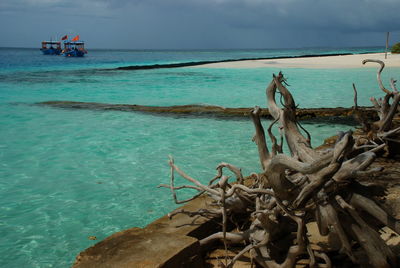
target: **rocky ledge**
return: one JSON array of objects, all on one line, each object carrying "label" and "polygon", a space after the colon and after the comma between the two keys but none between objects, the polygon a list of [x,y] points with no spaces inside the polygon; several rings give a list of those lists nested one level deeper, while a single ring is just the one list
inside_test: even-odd
[{"label": "rocky ledge", "polygon": [[[85,109],[90,110],[113,111],[136,112],[152,113],[154,114],[196,116],[227,118],[249,118],[252,108],[229,108],[220,106],[200,105],[189,105],[167,106],[147,106],[131,104],[113,104],[89,102],[59,101],[48,101],[37,103],[37,105],[68,109]],[[353,122],[353,108],[348,108],[338,107],[336,108],[315,108],[297,109],[296,113],[299,119],[312,119],[316,120],[321,119],[342,119]],[[376,117],[376,111],[371,107],[358,107],[358,111],[364,116],[370,118]],[[261,112],[261,116],[265,118],[271,118],[268,109],[263,109]]]},{"label": "rocky ledge", "polygon": [[[73,268],[87,268],[91,267],[104,268],[119,267],[117,268],[165,267],[177,268],[180,267],[203,267],[203,254],[200,249],[199,240],[200,239],[209,235],[218,227],[219,223],[218,219],[210,219],[199,217],[194,219],[182,214],[178,214],[171,219],[166,215],[151,223],[144,228],[133,228],[116,233],[91,247],[83,251],[77,256]],[[186,204],[183,209],[191,211],[211,206],[211,200],[203,196]]]},{"label": "rocky ledge", "polygon": [[[191,218],[182,214],[178,214],[171,219],[166,215],[142,228],[133,228],[116,233],[80,253],[76,258],[73,268],[86,268],[93,267],[100,268],[157,267],[169,268],[190,267],[219,267],[219,260],[223,258],[224,251],[220,247],[212,248],[207,252],[202,252],[198,241],[215,232],[220,226],[221,219],[217,218],[212,219],[201,217]],[[390,159],[379,157],[371,166],[371,168],[384,167],[383,171],[365,175],[357,180],[361,182],[360,191],[368,191],[368,195],[375,195],[375,201],[382,204],[395,218],[400,219],[400,205],[398,201],[400,197],[400,159]],[[325,247],[328,237],[320,236],[315,224],[307,224],[307,230],[312,244],[316,247]],[[400,255],[400,237],[389,230],[381,230],[382,237],[397,255]],[[189,211],[195,211],[201,208],[209,208],[213,205],[207,196],[203,196],[190,202],[180,208]],[[250,259],[244,256],[234,267],[251,267]],[[325,146],[328,146],[336,140],[332,138],[326,140]]]}]

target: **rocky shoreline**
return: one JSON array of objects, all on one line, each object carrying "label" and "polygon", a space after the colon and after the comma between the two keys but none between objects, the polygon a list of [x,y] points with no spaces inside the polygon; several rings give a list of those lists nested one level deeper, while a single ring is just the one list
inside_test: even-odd
[{"label": "rocky shoreline", "polygon": [[[200,217],[192,218],[182,214],[178,214],[170,219],[167,214],[143,228],[134,227],[114,234],[80,253],[76,258],[73,268],[106,267],[166,267],[170,268],[183,267],[218,267],[220,260],[225,253],[222,249],[222,245],[215,245],[207,252],[202,252],[198,241],[214,232],[216,228],[220,228],[220,218],[208,218]],[[379,156],[370,168],[383,168],[382,171],[367,174],[359,178],[360,186],[360,191],[364,191],[363,187],[368,186],[368,191],[373,190],[367,194],[374,196],[375,201],[384,206],[395,218],[400,219],[400,205],[397,201],[400,197],[400,159],[389,159]],[[195,211],[201,208],[212,208],[212,200],[204,195],[178,208],[188,211]],[[317,247],[327,247],[328,237],[320,235],[316,226],[306,225],[310,241]],[[380,234],[385,241],[397,255],[400,255],[400,237],[384,228]],[[238,261],[235,267],[251,267],[251,259],[245,256]],[[323,149],[332,146],[336,140],[335,136],[325,140],[324,144],[319,148]]]}]

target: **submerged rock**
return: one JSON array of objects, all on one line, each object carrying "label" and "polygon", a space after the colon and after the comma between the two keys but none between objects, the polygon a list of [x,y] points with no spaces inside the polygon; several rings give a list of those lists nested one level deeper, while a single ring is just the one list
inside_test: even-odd
[{"label": "submerged rock", "polygon": [[[88,102],[62,101],[48,101],[37,103],[37,105],[69,109],[85,109],[90,110],[113,111],[136,112],[140,112],[157,114],[181,116],[198,116],[207,117],[230,118],[249,118],[252,108],[231,108],[219,106],[192,104],[194,105],[161,106],[147,106],[131,104],[115,104]],[[353,108],[335,107],[337,108],[311,108],[297,109],[296,114],[299,119],[308,120],[339,121],[343,123],[355,124],[353,117]],[[376,112],[370,107],[359,107],[359,113],[361,113],[367,117],[372,118],[376,117]],[[268,118],[272,118],[267,109],[262,109],[261,113],[261,117]]]}]

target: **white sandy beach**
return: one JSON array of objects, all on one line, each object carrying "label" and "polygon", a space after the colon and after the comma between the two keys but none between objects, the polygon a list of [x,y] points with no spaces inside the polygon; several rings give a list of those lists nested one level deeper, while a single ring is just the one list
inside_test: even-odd
[{"label": "white sandy beach", "polygon": [[[400,67],[400,54],[394,54],[388,53],[386,60],[385,57],[385,53],[371,53],[369,54],[346,55],[342,56],[326,56],[316,57],[294,58],[276,59],[264,60],[249,60],[233,62],[227,62],[207,64],[194,67],[192,68],[260,68],[264,67],[295,68],[359,68],[364,67],[361,62],[365,59],[378,59],[384,61],[387,67]],[[372,63],[367,63],[365,66],[370,67],[376,67],[376,65]]]}]

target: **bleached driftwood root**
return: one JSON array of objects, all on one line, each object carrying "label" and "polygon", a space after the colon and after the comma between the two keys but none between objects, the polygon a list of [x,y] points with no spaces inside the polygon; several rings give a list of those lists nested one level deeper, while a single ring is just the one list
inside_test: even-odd
[{"label": "bleached driftwood root", "polygon": [[[176,211],[190,215],[220,215],[222,219],[222,230],[201,240],[200,244],[205,247],[209,246],[213,241],[222,240],[226,248],[231,244],[241,244],[244,248],[232,259],[225,259],[225,267],[232,267],[237,259],[248,252],[260,266],[270,268],[281,267],[285,268],[294,267],[299,260],[308,259],[309,267],[316,267],[320,264],[327,268],[332,266],[328,253],[311,245],[306,234],[306,223],[316,222],[321,235],[329,235],[334,244],[332,248],[339,247],[341,254],[345,254],[356,265],[359,261],[358,257],[361,251],[372,267],[396,267],[396,257],[380,237],[378,230],[385,225],[400,234],[400,224],[371,199],[356,192],[352,187],[352,181],[356,180],[359,174],[369,172],[368,167],[376,157],[375,153],[384,148],[385,144],[368,144],[368,150],[359,152],[351,131],[340,133],[337,143],[330,151],[317,151],[311,147],[309,134],[303,135],[304,130],[299,124],[296,118],[296,107],[293,97],[285,85],[284,74],[280,73],[272,79],[266,90],[267,104],[274,121],[267,130],[271,146],[267,145],[266,135],[260,119],[261,108],[255,107],[251,114],[256,133],[253,139],[257,145],[262,172],[251,176],[255,178],[246,182],[239,168],[224,162],[217,167],[217,175],[206,185],[184,173],[170,157],[169,164],[171,168],[171,185],[163,185],[171,190],[176,203],[186,202],[194,198],[181,201],[177,199],[176,191],[187,188],[197,190],[199,194],[206,193],[214,199],[217,206],[213,211],[200,210],[196,212]],[[227,225],[228,219],[240,214],[241,224],[235,231],[229,231]],[[387,134],[391,112],[384,110],[382,119],[378,126]],[[190,184],[178,187],[174,185],[176,172]],[[280,140],[274,136],[271,129],[274,124],[279,124]],[[290,156],[282,153],[283,136],[290,151]],[[233,184],[224,173],[227,168],[236,178]],[[277,104],[275,96],[279,93],[282,99],[282,108]],[[397,93],[390,92],[390,96],[397,98]]]},{"label": "bleached driftwood root", "polygon": [[[370,122],[365,118],[358,118],[362,125],[365,135],[361,136],[357,142],[358,145],[372,145],[384,143],[386,144],[386,151],[391,155],[398,153],[398,151],[400,144],[400,127],[393,126],[393,119],[399,109],[400,95],[396,87],[396,81],[392,77],[390,81],[391,90],[387,89],[383,84],[381,77],[381,74],[385,66],[384,62],[380,60],[367,59],[362,62],[364,64],[371,62],[381,65],[377,72],[377,80],[379,87],[386,95],[382,98],[377,99],[373,97],[369,98],[378,114],[379,120],[375,122]],[[355,95],[355,110],[357,110],[357,106],[356,102],[357,96],[357,91],[353,83]]]}]

